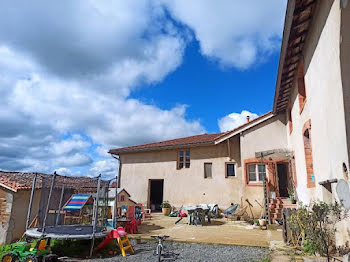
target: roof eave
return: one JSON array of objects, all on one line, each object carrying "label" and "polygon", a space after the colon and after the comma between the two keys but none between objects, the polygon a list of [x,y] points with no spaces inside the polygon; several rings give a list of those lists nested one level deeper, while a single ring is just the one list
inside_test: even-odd
[{"label": "roof eave", "polygon": [[280,86],[282,75],[283,68],[289,39],[291,28],[292,23],[293,19],[293,15],[295,7],[295,0],[289,0],[287,4],[286,14],[285,19],[283,34],[281,49],[280,54],[279,64],[277,77],[276,84],[274,100],[273,109],[272,111],[274,115],[275,114],[277,113],[277,101],[279,94],[280,90]]},{"label": "roof eave", "polygon": [[204,146],[210,145],[214,145],[215,143],[215,141],[209,141],[211,142],[193,143],[182,144],[171,146],[161,146],[149,148],[132,149],[128,150],[124,150],[112,149],[107,152],[110,154],[115,155],[119,155],[125,153],[131,153],[142,152],[153,151],[162,150],[175,149],[187,147]]},{"label": "roof eave", "polygon": [[241,128],[238,128],[222,136],[217,139],[216,138],[215,144],[218,144],[234,136],[259,124],[275,116],[272,112],[269,113],[259,119],[255,120],[252,120],[250,124],[248,124]]},{"label": "roof eave", "polygon": [[4,184],[0,183],[0,186],[6,189],[16,193],[18,190],[10,187]]}]

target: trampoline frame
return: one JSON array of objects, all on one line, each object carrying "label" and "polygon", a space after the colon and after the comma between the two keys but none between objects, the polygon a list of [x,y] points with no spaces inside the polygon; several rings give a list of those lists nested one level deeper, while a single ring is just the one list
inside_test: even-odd
[{"label": "trampoline frame", "polygon": [[[36,173],[33,179],[32,187],[28,209],[27,217],[26,222],[26,228],[25,235],[29,237],[36,238],[48,237],[53,239],[70,240],[84,240],[91,239],[90,256],[92,256],[94,243],[96,238],[102,238],[108,235],[107,234],[106,230],[99,230],[102,228],[97,226],[98,220],[98,214],[99,200],[101,184],[101,174],[98,175],[96,198],[93,205],[92,225],[58,225],[60,213],[61,213],[62,203],[65,187],[65,182],[66,180],[64,176],[61,192],[57,213],[54,226],[46,226],[46,222],[49,212],[52,193],[55,185],[57,174],[58,173],[54,172],[51,182],[48,200],[44,218],[42,228],[30,228],[30,221],[33,202],[37,180],[38,173]],[[60,233],[46,232],[47,228],[53,228],[55,227],[62,227],[69,228],[77,230],[84,227],[92,227],[92,231],[88,233],[82,234],[74,234],[73,232],[70,234],[66,232],[61,234]],[[105,195],[108,201],[108,190],[106,190]],[[117,203],[117,193],[115,199],[115,206]],[[107,207],[109,202],[105,202],[105,207]]]}]

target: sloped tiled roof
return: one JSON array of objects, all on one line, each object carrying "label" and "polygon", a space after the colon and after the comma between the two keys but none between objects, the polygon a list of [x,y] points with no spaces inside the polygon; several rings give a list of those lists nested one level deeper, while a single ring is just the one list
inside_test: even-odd
[{"label": "sloped tiled roof", "polygon": [[114,154],[132,152],[138,151],[142,151],[154,149],[160,149],[173,148],[187,146],[202,144],[214,144],[217,137],[219,137],[225,133],[215,133],[213,134],[204,134],[186,137],[175,139],[158,142],[151,143],[139,145],[120,148],[112,149],[108,153]]},{"label": "sloped tiled roof", "polygon": [[175,139],[158,142],[145,144],[126,147],[113,149],[109,150],[109,154],[115,154],[136,152],[143,151],[157,150],[174,148],[178,148],[190,146],[195,145],[207,145],[219,143],[224,139],[226,139],[237,133],[248,129],[260,123],[265,121],[269,118],[274,116],[271,111],[270,111],[250,121],[239,126],[232,130],[226,132],[209,134],[204,134],[186,137]]},{"label": "sloped tiled roof", "polygon": [[[52,175],[48,174],[29,172],[20,172],[0,171],[0,186],[5,187],[13,191],[30,189],[32,188],[32,184],[35,174],[39,175],[38,176],[36,184],[36,188],[42,188],[42,178],[51,178]],[[65,185],[66,187],[82,189],[83,188],[95,188],[97,185],[97,180],[93,178],[85,177],[65,177]],[[56,184],[62,183],[64,176],[56,176]]]}]

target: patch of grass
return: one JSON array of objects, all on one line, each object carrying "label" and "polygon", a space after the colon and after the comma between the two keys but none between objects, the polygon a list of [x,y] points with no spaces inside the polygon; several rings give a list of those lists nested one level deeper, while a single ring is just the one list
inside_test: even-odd
[{"label": "patch of grass", "polygon": [[[91,244],[91,240],[53,240],[51,244],[51,249],[53,253],[59,256],[66,256],[76,258],[85,258],[89,257],[90,250]],[[94,257],[100,257],[104,258],[109,257],[115,253],[120,254],[119,248],[116,244],[115,239],[105,247],[97,252],[97,255],[94,251]],[[95,248],[100,244],[102,240],[96,240],[94,247]]]}]

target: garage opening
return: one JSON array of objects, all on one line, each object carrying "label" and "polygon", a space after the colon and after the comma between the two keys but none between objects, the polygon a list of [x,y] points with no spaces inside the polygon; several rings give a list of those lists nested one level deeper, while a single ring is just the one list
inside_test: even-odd
[{"label": "garage opening", "polygon": [[152,212],[160,212],[161,210],[161,205],[163,201],[163,191],[164,181],[162,178],[161,180],[157,179],[158,180],[149,180],[149,191],[150,189],[149,196],[149,207],[151,208]]},{"label": "garage opening", "polygon": [[288,164],[286,163],[277,163],[277,172],[278,178],[279,196],[282,197],[286,197],[290,196],[288,194]]}]

